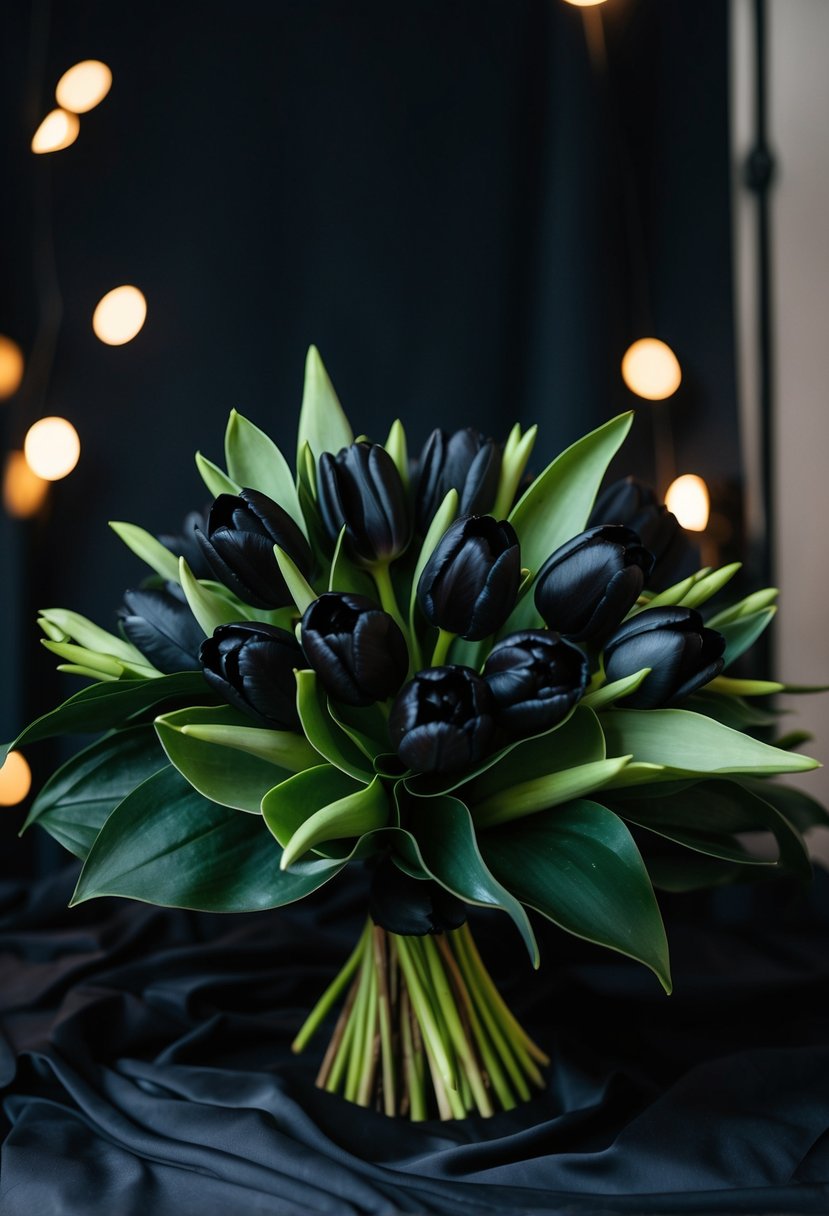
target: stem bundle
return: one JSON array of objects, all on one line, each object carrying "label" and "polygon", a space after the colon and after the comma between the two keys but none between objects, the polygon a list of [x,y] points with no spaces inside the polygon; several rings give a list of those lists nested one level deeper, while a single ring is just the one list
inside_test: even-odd
[{"label": "stem bundle", "polygon": [[531,1086],[544,1087],[540,1067],[549,1063],[548,1057],[528,1036],[505,1004],[482,961],[468,926],[439,936],[407,937],[392,934],[369,921],[349,959],[315,1005],[293,1043],[293,1051],[301,1052],[343,993],[345,1000],[317,1076],[317,1085],[360,1105],[420,1122],[436,1114],[441,1119],[462,1118],[473,1112],[486,1117],[531,1098]]}]

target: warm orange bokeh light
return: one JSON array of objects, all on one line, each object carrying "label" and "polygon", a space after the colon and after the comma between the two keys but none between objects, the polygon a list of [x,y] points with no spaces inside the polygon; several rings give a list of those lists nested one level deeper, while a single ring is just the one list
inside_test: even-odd
[{"label": "warm orange bokeh light", "polygon": [[40,477],[49,481],[59,480],[68,475],[76,466],[80,453],[80,440],[74,427],[66,419],[52,416],[40,419],[29,429],[24,442],[25,458],[32,471]]},{"label": "warm orange bokeh light", "polygon": [[78,114],[87,113],[100,103],[109,92],[112,82],[112,72],[106,64],[97,60],[91,59],[77,63],[67,70],[59,80],[56,90],[56,99],[63,109]]},{"label": "warm orange bokeh light", "polygon": [[21,753],[17,751],[12,751],[8,755],[3,765],[0,769],[0,806],[8,807],[16,805],[25,799],[31,787],[31,772],[29,764]]},{"label": "warm orange bokeh light", "polygon": [[31,147],[32,152],[39,154],[53,152],[64,149],[74,143],[78,136],[80,126],[78,117],[73,113],[60,109],[54,109],[43,120],[32,138]]},{"label": "warm orange bokeh light", "polygon": [[24,371],[24,358],[21,348],[14,340],[4,335],[0,335],[0,399],[5,399],[14,395],[20,386]]},{"label": "warm orange bokeh light", "polygon": [[679,361],[673,351],[666,343],[654,338],[642,338],[633,343],[624,354],[621,369],[624,382],[631,391],[647,400],[663,400],[673,395],[679,387],[682,377]]},{"label": "warm orange bokeh light", "polygon": [[141,330],[145,322],[147,311],[146,299],[139,289],[131,285],[123,285],[113,289],[102,297],[94,311],[92,322],[94,332],[101,341],[109,345],[122,345],[132,340]]},{"label": "warm orange bokeh light", "polygon": [[710,512],[710,496],[706,483],[700,476],[693,474],[684,474],[674,480],[666,492],[665,503],[668,508],[675,516],[682,527],[689,530],[703,532],[707,526]]},{"label": "warm orange bokeh light", "polygon": [[567,3],[577,7],[593,7],[605,2],[605,0],[566,0]]},{"label": "warm orange bokeh light", "polygon": [[48,482],[32,471],[23,452],[18,450],[9,452],[6,461],[3,480],[3,501],[6,512],[12,517],[20,519],[29,518],[38,513],[48,493]]}]

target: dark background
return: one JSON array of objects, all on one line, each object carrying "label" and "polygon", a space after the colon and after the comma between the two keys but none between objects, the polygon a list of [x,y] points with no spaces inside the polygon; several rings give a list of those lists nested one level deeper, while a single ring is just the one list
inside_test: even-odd
[{"label": "dark background", "polygon": [[[632,339],[654,333],[675,348],[683,368],[684,384],[669,405],[642,405],[623,469],[653,478],[652,410],[671,411],[677,468],[739,484],[732,313],[726,6],[717,0],[621,0],[591,14],[552,0],[418,0],[414,4],[304,0],[251,3],[44,4],[8,3],[3,38],[0,328],[32,355],[40,322],[61,293],[63,312],[55,352],[32,357],[23,390],[2,412],[7,447],[19,447],[27,427],[43,413],[64,413],[80,431],[83,457],[74,474],[54,487],[47,519],[23,526],[1,518],[0,632],[5,652],[0,731],[6,736],[76,686],[39,650],[33,610],[39,605],[71,606],[110,628],[122,589],[141,577],[140,567],[105,525],[112,518],[167,532],[206,497],[191,459],[196,447],[219,461],[226,415],[235,405],[292,453],[306,347],[317,343],[355,428],[382,439],[395,416],[403,418],[415,450],[433,425],[473,425],[502,438],[513,421],[541,423],[536,468],[593,425],[636,403],[619,376],[619,358]],[[82,117],[79,141],[65,152],[35,158],[28,146],[63,70],[90,56],[110,64],[115,82],[102,106]],[[91,312],[105,291],[128,281],[148,297],[147,323],[133,343],[110,349],[92,335]],[[2,815],[0,866],[12,873],[34,863],[32,841],[16,842],[19,809]],[[42,744],[28,754],[38,776],[55,759]]]}]

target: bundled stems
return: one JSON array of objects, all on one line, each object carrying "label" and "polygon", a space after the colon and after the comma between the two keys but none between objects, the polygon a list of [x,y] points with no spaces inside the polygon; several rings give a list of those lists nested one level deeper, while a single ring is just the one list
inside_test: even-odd
[{"label": "bundled stems", "polygon": [[505,1004],[480,957],[468,926],[439,936],[409,937],[394,935],[368,921],[353,952],[306,1019],[293,1044],[294,1052],[302,1051],[341,997],[345,998],[317,1076],[318,1085],[353,1102],[417,1122],[434,1116],[446,1120],[477,1113],[485,1118],[531,1098],[532,1087],[545,1085],[540,1068],[550,1060],[526,1033]]}]

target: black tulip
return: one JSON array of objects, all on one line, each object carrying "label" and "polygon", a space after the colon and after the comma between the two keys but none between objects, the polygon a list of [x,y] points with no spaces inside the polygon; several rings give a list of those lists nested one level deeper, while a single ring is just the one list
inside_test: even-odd
[{"label": "black tulip", "polygon": [[201,645],[200,658],[206,680],[227,702],[265,726],[282,730],[298,731],[301,727],[296,706],[296,685],[295,670],[305,667],[304,656],[293,635],[287,631],[271,625],[257,622],[240,622],[221,626]]},{"label": "black tulip", "polygon": [[547,625],[571,640],[599,643],[613,631],[633,605],[641,592],[652,563],[652,557],[631,529],[618,525],[604,525],[587,530],[560,547],[541,567],[535,583],[535,606]]},{"label": "black tulip", "polygon": [[501,467],[501,449],[495,442],[470,427],[456,431],[450,435],[438,428],[431,433],[422,450],[417,467],[417,483],[415,495],[415,519],[418,532],[424,536],[433,517],[449,490],[454,488],[459,493],[459,509],[461,514],[481,514],[490,510],[495,502],[499,484]]},{"label": "black tulip", "polygon": [[318,471],[318,503],[325,528],[331,540],[336,541],[344,524],[346,545],[351,556],[361,563],[369,566],[390,561],[405,551],[410,535],[410,519],[406,492],[398,470],[390,455],[381,445],[360,441],[340,450],[338,454],[324,453],[320,456]]},{"label": "black tulip", "polygon": [[312,602],[302,618],[301,637],[305,655],[326,689],[336,699],[353,706],[366,706],[377,701],[384,701],[398,690],[407,673],[409,660],[407,645],[400,629],[391,616],[365,596],[330,591]]},{"label": "black tulip", "polygon": [[494,731],[494,699],[487,682],[469,667],[451,665],[424,669],[404,686],[393,703],[389,718],[389,731],[392,743],[404,765],[417,772],[442,774],[461,771],[479,763],[487,753]]},{"label": "black tulip", "polygon": [[519,542],[514,530],[507,521],[497,521],[489,516],[466,516],[456,520],[446,531],[428,560],[418,583],[417,598],[425,617],[432,625],[470,640],[480,640],[493,633],[503,625],[515,605],[521,577]]},{"label": "black tulip", "polygon": [[254,490],[244,489],[238,495],[222,494],[214,502],[209,513],[206,534],[196,528],[196,536],[206,559],[215,576],[244,602],[258,608],[278,608],[291,603],[292,599],[276,561],[273,546],[278,544],[292,559],[304,575],[309,576],[313,563],[310,547],[299,527],[284,509],[266,495]]},{"label": "black tulip", "polygon": [[665,607],[644,610],[625,622],[607,643],[603,654],[607,682],[613,682],[648,667],[652,670],[637,690],[623,700],[624,708],[649,709],[672,705],[682,700],[718,675],[724,664],[725,638],[716,631],[705,627],[699,612],[685,607]]},{"label": "black tulip", "polygon": [[590,518],[590,524],[617,523],[626,525],[637,533],[643,546],[653,555],[654,564],[645,586],[657,591],[665,589],[696,571],[701,563],[698,547],[665,505],[659,501],[653,489],[630,475],[612,484],[599,496]]},{"label": "black tulip", "polygon": [[564,719],[583,694],[589,677],[589,665],[586,657],[580,649],[551,631],[527,630],[508,635],[492,649],[486,661],[483,674],[493,694],[496,705],[496,723],[505,733],[515,738],[525,737],[551,729]]},{"label": "black tulip", "polygon": [[463,902],[432,880],[416,879],[400,870],[390,857],[383,857],[375,867],[372,876],[369,899],[369,913],[374,923],[390,932],[403,936],[421,936],[440,933],[460,928],[466,920],[466,909]]},{"label": "black tulip", "polygon": [[168,584],[164,589],[127,590],[124,594],[124,604],[118,611],[120,629],[124,635],[158,671],[168,674],[199,669],[199,649],[205,635],[176,584]]},{"label": "black tulip", "polygon": [[213,577],[213,572],[206,560],[201,547],[198,542],[197,531],[205,532],[207,525],[207,510],[203,511],[192,511],[185,516],[180,533],[160,535],[158,539],[161,544],[177,557],[184,557],[196,579],[209,579]]}]

